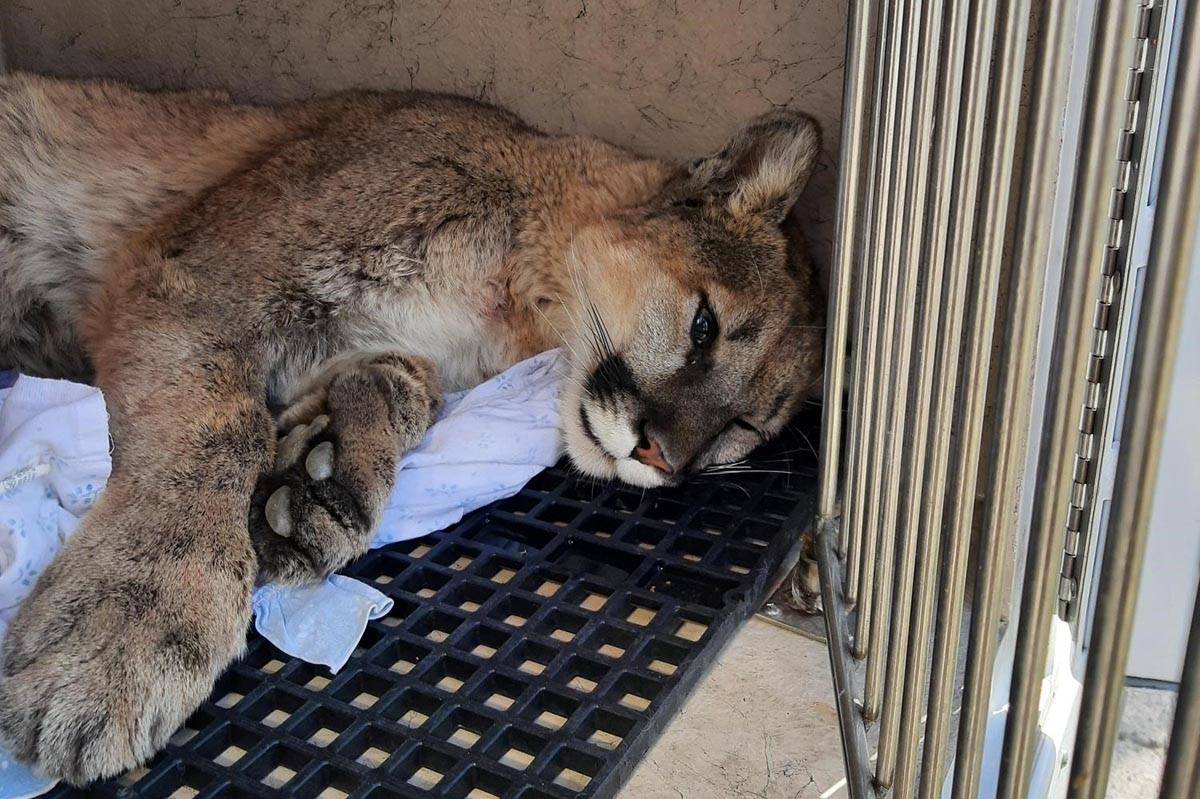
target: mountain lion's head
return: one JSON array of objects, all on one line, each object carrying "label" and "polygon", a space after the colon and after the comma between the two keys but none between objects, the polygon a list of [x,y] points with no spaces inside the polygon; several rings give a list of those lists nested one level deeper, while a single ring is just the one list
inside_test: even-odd
[{"label": "mountain lion's head", "polygon": [[820,390],[822,362],[823,302],[809,261],[797,236],[785,235],[784,224],[810,174],[819,149],[819,131],[810,117],[780,110],[755,119],[721,151],[679,170],[650,202],[577,232],[568,255],[578,300],[572,312],[571,373],[564,397],[563,420],[567,450],[574,463],[587,474],[644,486],[671,484],[713,465],[737,461],[782,429],[802,401]]}]

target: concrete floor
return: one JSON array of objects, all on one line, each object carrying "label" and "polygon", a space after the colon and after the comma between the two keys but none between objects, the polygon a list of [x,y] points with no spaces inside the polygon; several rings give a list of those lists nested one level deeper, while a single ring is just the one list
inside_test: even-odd
[{"label": "concrete floor", "polygon": [[827,792],[843,780],[844,775],[827,653],[825,646],[756,618],[751,620],[735,637],[669,727],[640,764],[620,796],[627,799],[826,799],[845,791]]},{"label": "concrete floor", "polygon": [[[825,646],[755,618],[738,633],[670,726],[641,763],[620,795],[621,799],[834,799],[845,796],[844,773]],[[1162,690],[1129,688],[1126,693],[1107,799],[1148,799],[1157,795],[1176,694]]]},{"label": "concrete floor", "polygon": [[1142,688],[1126,688],[1123,710],[1115,748],[1107,795],[1108,799],[1149,799],[1158,795],[1173,715],[1176,695],[1173,691]]}]

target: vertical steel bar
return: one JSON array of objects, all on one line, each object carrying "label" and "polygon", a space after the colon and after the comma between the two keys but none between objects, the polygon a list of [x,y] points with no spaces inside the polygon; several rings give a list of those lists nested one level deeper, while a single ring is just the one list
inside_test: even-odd
[{"label": "vertical steel bar", "polygon": [[1047,419],[1039,454],[1033,512],[1026,562],[998,798],[1013,799],[1026,795],[1031,770],[1038,719],[1040,687],[1046,663],[1050,626],[1056,607],[1057,579],[1076,444],[1076,425],[1083,398],[1085,369],[1091,343],[1089,313],[1098,286],[1108,224],[1109,189],[1115,184],[1117,135],[1120,131],[1121,78],[1130,64],[1125,53],[1133,44],[1129,22],[1135,5],[1127,0],[1098,0],[1094,25],[1079,155],[1079,177],[1075,187],[1047,395]]},{"label": "vertical steel bar", "polygon": [[887,46],[876,66],[882,97],[875,119],[878,133],[872,152],[872,169],[875,179],[872,192],[871,221],[862,269],[865,281],[869,275],[864,353],[861,359],[861,379],[856,386],[860,401],[856,405],[858,419],[853,453],[856,457],[856,480],[847,521],[857,529],[851,535],[861,541],[857,587],[858,614],[853,645],[854,656],[861,658],[867,654],[867,633],[871,618],[877,554],[878,529],[869,522],[875,490],[870,478],[870,464],[877,451],[872,435],[875,427],[877,388],[881,361],[879,350],[883,336],[884,264],[880,254],[888,229],[892,159],[896,97],[894,76],[898,70],[902,39],[902,6],[889,2],[885,32],[878,38]]},{"label": "vertical steel bar", "polygon": [[[968,549],[971,540],[984,412],[986,403],[1001,260],[1007,231],[1021,84],[1023,78],[1030,9],[1030,0],[1007,4],[998,17],[999,30],[980,19],[977,40],[972,48],[972,63],[976,57],[993,60],[994,77],[988,103],[991,119],[986,128],[985,160],[988,167],[983,176],[981,205],[973,238],[976,243],[975,287],[963,367],[964,376],[954,475],[950,487],[950,517],[945,529],[944,562],[929,691],[929,705],[925,736],[925,754],[921,788],[924,796],[940,795],[945,772],[965,582]],[[967,260],[969,252],[961,251],[960,257]],[[995,8],[980,10],[992,15]]]},{"label": "vertical steel bar", "polygon": [[[916,98],[909,103],[913,111],[906,160],[912,164],[911,191],[904,192],[906,199],[898,232],[904,249],[900,255],[901,288],[896,360],[889,453],[882,530],[896,529],[901,491],[906,492],[906,509],[915,506],[913,487],[919,484],[922,462],[911,458],[913,442],[909,432],[908,398],[918,378],[912,372],[912,350],[916,321],[918,278],[926,272],[919,258],[928,207],[927,195],[935,99],[938,85],[939,51],[942,16],[942,0],[920,3],[921,17],[917,61],[912,70]],[[886,788],[893,784],[897,755],[899,723],[913,586],[912,586],[917,533],[909,524],[899,528],[896,568],[886,666],[886,690],[883,697],[875,783]],[[926,412],[928,408],[914,407],[914,413]]]},{"label": "vertical steel bar", "polygon": [[[847,461],[844,483],[842,517],[842,536],[846,539],[847,567],[845,578],[845,594],[847,603],[852,606],[858,601],[861,569],[864,563],[862,552],[863,525],[858,517],[857,499],[864,488],[864,477],[861,473],[864,445],[861,416],[866,366],[866,338],[869,328],[867,321],[869,310],[869,277],[864,268],[859,268],[857,280],[851,282],[856,288],[854,301],[855,313],[855,333],[852,344],[850,395],[848,405],[849,427],[846,439]],[[868,218],[870,214],[870,199],[864,202]]]},{"label": "vertical steel bar", "polygon": [[1075,4],[1065,1],[1041,5],[1036,62],[1034,66],[1032,95],[1016,218],[1017,230],[1010,296],[1009,331],[998,374],[1002,385],[994,426],[998,440],[991,467],[985,520],[980,536],[980,550],[964,683],[963,712],[959,729],[953,799],[975,799],[980,794],[980,774],[996,647],[1005,560],[1014,531],[1013,514],[1025,451],[1026,420],[1030,411],[1031,388],[1029,364],[1033,361],[1044,282],[1060,135],[1069,62],[1071,28],[1066,23]]},{"label": "vertical steel bar", "polygon": [[869,499],[867,525],[877,531],[878,544],[863,701],[863,717],[873,721],[880,712],[888,632],[892,616],[890,611],[896,543],[894,485],[886,476],[900,466],[896,448],[902,430],[895,426],[897,410],[903,407],[904,377],[895,366],[899,353],[895,344],[902,335],[896,319],[904,300],[905,277],[902,273],[900,233],[904,212],[910,162],[908,156],[917,63],[916,7],[909,3],[898,5],[902,19],[896,78],[900,102],[895,105],[892,126],[896,131],[890,156],[894,165],[887,193],[887,215],[881,222],[879,233],[884,242],[882,263],[884,272],[884,312],[879,343],[881,352],[871,435]]},{"label": "vertical steel bar", "polygon": [[819,575],[835,699],[838,715],[849,799],[876,799],[869,781],[869,763],[864,728],[854,702],[854,689],[850,672],[847,613],[843,595],[838,595],[842,584],[830,531],[826,528],[819,532],[816,541]]},{"label": "vertical steel bar", "polygon": [[1145,294],[1140,312],[1122,428],[1121,445],[1100,574],[1068,794],[1072,799],[1100,799],[1105,795],[1120,712],[1122,690],[1158,472],[1163,430],[1180,335],[1187,284],[1200,226],[1200,22],[1200,10],[1193,6],[1185,9],[1177,75],[1167,131],[1160,192],[1146,272]]},{"label": "vertical steel bar", "polygon": [[[882,275],[876,264],[874,230],[885,183],[883,177],[888,162],[884,138],[888,132],[886,122],[892,86],[887,68],[889,51],[894,37],[894,5],[888,4],[886,13],[881,13],[876,39],[875,72],[875,89],[871,129],[871,144],[868,175],[870,179],[864,204],[866,218],[860,250],[857,308],[854,345],[854,373],[848,443],[849,453],[843,514],[848,531],[848,548],[856,550],[858,555],[848,563],[846,595],[848,602],[859,604],[859,625],[865,625],[864,616],[869,617],[874,557],[874,539],[864,522],[867,489],[866,458],[870,443],[866,433],[873,394],[872,387],[877,365],[870,345],[876,332]],[[855,631],[852,648],[855,658],[865,657],[866,636]],[[862,598],[860,587],[866,591],[866,602]]]},{"label": "vertical steel bar", "polygon": [[[850,12],[851,22],[847,34],[843,96],[843,126],[839,168],[839,183],[826,335],[825,374],[822,420],[821,461],[818,514],[825,519],[836,517],[842,440],[841,433],[852,278],[860,240],[859,213],[863,198],[864,176],[862,164],[866,156],[867,105],[870,67],[868,45],[875,7],[875,0],[852,0]],[[847,551],[848,541],[842,541],[839,548],[852,559],[855,553]]]},{"label": "vertical steel bar", "polygon": [[[825,520],[837,515],[841,431],[849,309],[855,262],[864,262],[859,220],[860,207],[867,204],[866,192],[868,177],[861,169],[868,143],[865,133],[868,123],[867,97],[872,60],[868,51],[869,35],[878,22],[879,10],[876,0],[852,0],[846,48],[846,74],[843,97],[843,136],[840,162],[838,206],[826,345],[826,373],[823,410],[822,451],[818,511]],[[870,792],[865,732],[855,705],[848,656],[850,652],[846,619],[845,595],[853,596],[857,579],[840,578],[830,527],[827,523],[817,537],[818,559],[828,641],[847,777],[847,788],[851,799],[868,799]],[[842,518],[840,545],[851,569],[857,573],[860,561],[859,542]],[[860,325],[856,346],[862,343],[867,310],[865,300],[860,308]],[[856,422],[851,429],[850,445],[862,450]],[[850,475],[855,465],[850,462],[843,496],[850,497]],[[859,366],[856,385],[863,379],[861,358],[855,358]],[[879,133],[877,120],[870,141]],[[878,121],[879,105],[877,96],[874,110]]]},{"label": "vertical steel bar", "polygon": [[1200,794],[1200,746],[1195,745],[1200,738],[1200,591],[1198,591],[1194,608],[1179,693],[1177,699],[1171,735],[1165,765],[1160,799],[1193,799]]},{"label": "vertical steel bar", "polygon": [[[931,424],[940,414],[947,422],[954,378],[945,365],[958,359],[948,354],[958,339],[949,333],[962,323],[952,309],[961,307],[964,282],[961,275],[947,283],[944,278],[953,193],[957,187],[956,153],[959,142],[957,135],[966,44],[967,2],[952,0],[945,4],[939,70],[936,120],[933,129],[936,177],[920,253],[928,271],[922,291],[922,331],[917,345],[919,366],[914,400],[913,429],[909,444],[911,462],[909,498],[903,522],[906,536],[916,536],[917,545],[912,618],[902,696],[894,796],[913,796],[931,633],[933,602],[939,556],[940,505],[930,499],[943,494],[935,454],[948,446],[948,425],[935,437],[930,435]],[[951,312],[944,331],[942,313],[948,306]],[[935,376],[941,389],[934,394]]]}]

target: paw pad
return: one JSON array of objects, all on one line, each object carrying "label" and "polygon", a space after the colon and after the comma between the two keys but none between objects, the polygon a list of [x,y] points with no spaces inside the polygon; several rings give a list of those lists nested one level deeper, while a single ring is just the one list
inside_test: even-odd
[{"label": "paw pad", "polygon": [[325,480],[333,475],[333,464],[334,448],[332,442],[326,441],[318,444],[311,450],[305,460],[305,468],[310,477],[315,480]]},{"label": "paw pad", "polygon": [[276,458],[276,467],[280,469],[285,468],[299,460],[314,437],[321,434],[329,425],[330,419],[328,415],[323,414],[318,416],[308,423],[302,423],[295,426],[277,443]]},{"label": "paw pad", "polygon": [[281,536],[288,537],[292,532],[292,521],[290,512],[291,490],[290,486],[281,486],[270,495],[265,506],[265,514],[268,524],[275,533]]},{"label": "paw pad", "polygon": [[[320,415],[310,422],[296,425],[277,444],[276,469],[287,469],[303,459],[304,469],[310,479],[317,481],[329,480],[334,474],[334,445],[332,441],[323,441],[314,445],[313,440],[327,429],[330,421],[329,415]],[[293,492],[292,486],[284,485],[273,491],[265,503],[264,512],[267,523],[276,534],[285,537],[290,537],[294,529],[291,511]]]}]

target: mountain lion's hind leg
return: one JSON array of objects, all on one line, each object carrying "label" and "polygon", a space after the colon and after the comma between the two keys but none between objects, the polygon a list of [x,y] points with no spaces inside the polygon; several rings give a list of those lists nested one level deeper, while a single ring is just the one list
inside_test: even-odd
[{"label": "mountain lion's hind leg", "polygon": [[277,445],[275,469],[260,480],[251,503],[250,528],[259,563],[258,582],[303,583],[322,579],[366,551],[381,512],[392,489],[398,457],[421,441],[442,400],[436,369],[425,360],[396,353],[370,353],[332,359],[320,378],[285,410],[278,421],[282,436]]}]

